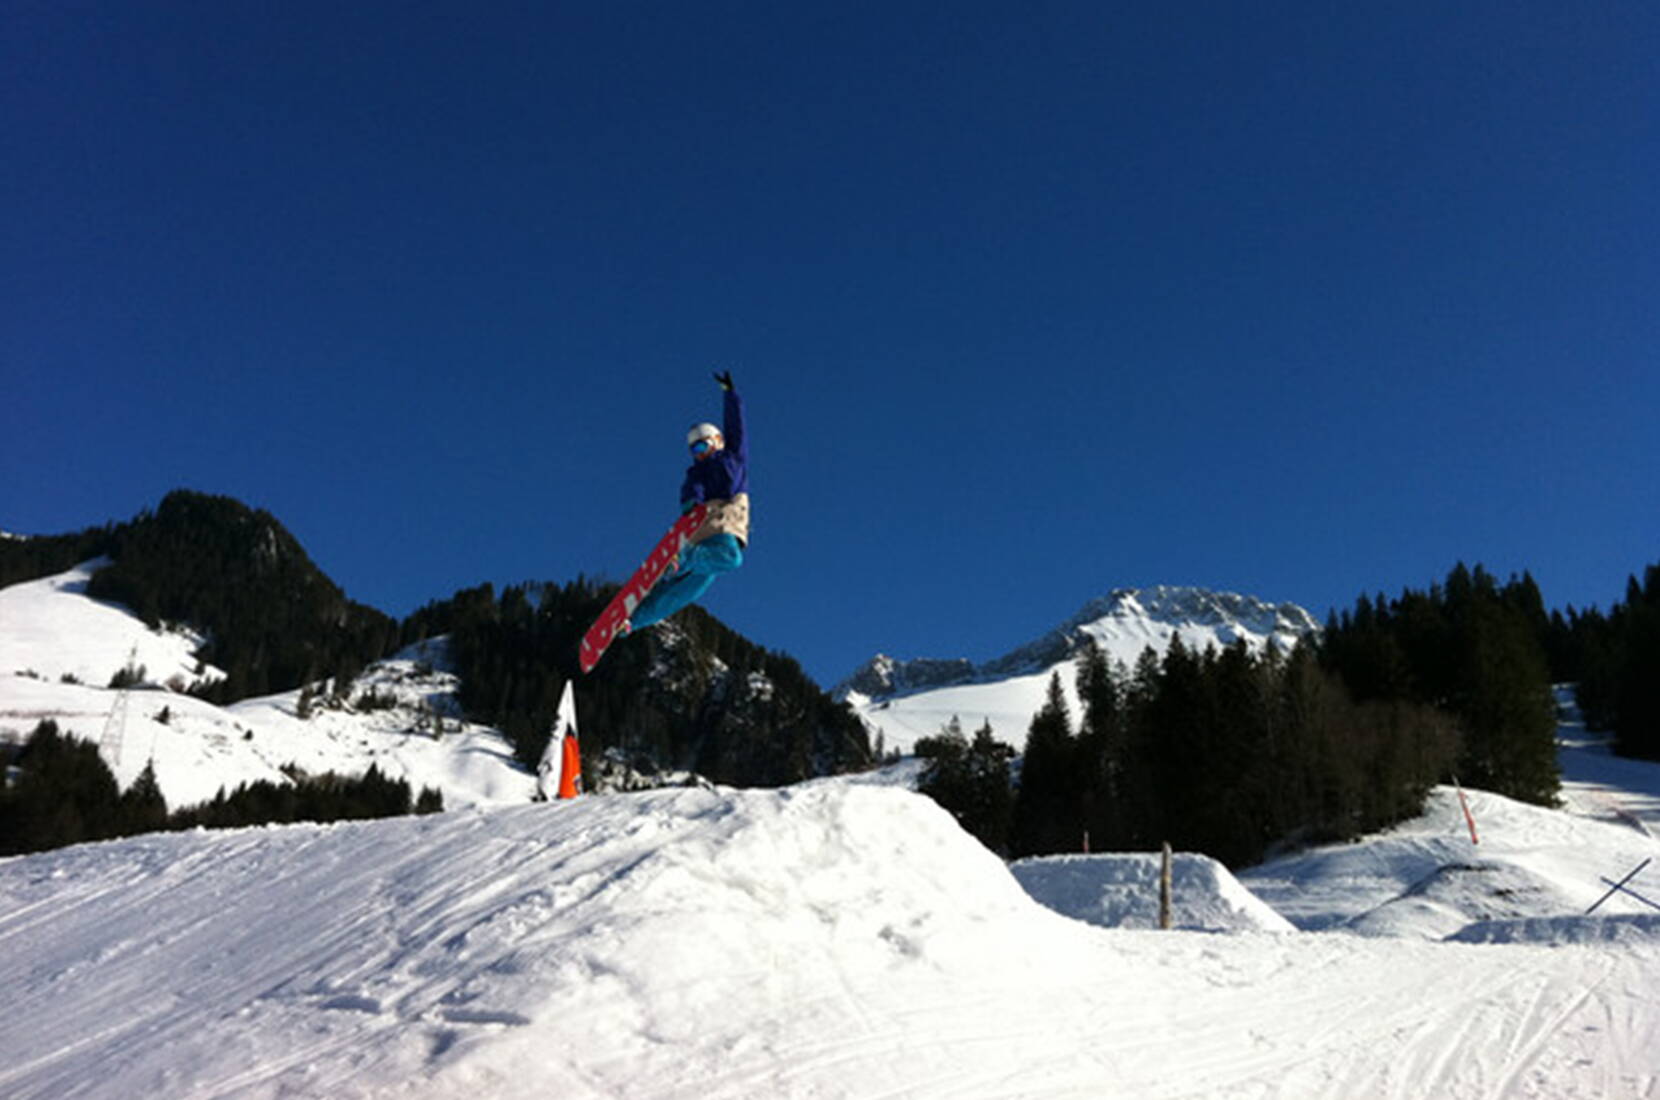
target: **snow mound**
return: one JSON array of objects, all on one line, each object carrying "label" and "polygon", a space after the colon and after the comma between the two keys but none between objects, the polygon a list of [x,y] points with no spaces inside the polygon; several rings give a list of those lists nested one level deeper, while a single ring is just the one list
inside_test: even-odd
[{"label": "snow mound", "polygon": [[[930,996],[941,972],[972,973],[997,957],[994,978],[1058,971],[1057,947],[1075,927],[1030,902],[1002,866],[927,799],[897,789],[824,785],[775,792],[686,789],[412,819],[136,838],[0,862],[0,976],[10,1008],[0,1020],[0,1095],[358,1095],[363,1081],[425,1085],[433,1095],[539,1096],[692,1095],[724,1063],[777,1041],[757,1024],[775,1006],[804,1005],[817,1014],[866,998]],[[780,1095],[792,1091],[737,1079],[727,1095]],[[818,1041],[838,1044],[854,1037],[841,1017]],[[483,1067],[469,1055],[487,1040],[493,1053]]]},{"label": "snow mound", "polygon": [[[1161,857],[1154,854],[1073,855],[1025,859],[1009,865],[1019,884],[1038,902],[1068,917],[1107,928],[1153,929],[1158,927]],[[1172,866],[1172,922],[1176,929],[1215,932],[1293,932],[1294,926],[1247,890],[1220,862],[1204,855],[1177,853]]]},{"label": "snow mound", "polygon": [[9,1098],[244,1097],[741,1100],[757,1097],[1097,1097],[1641,1095],[1651,1090],[1660,1042],[1660,947],[1622,944],[1558,950],[1332,936],[1194,935],[1096,929],[1038,906],[1000,863],[926,798],[891,788],[822,782],[779,791],[674,790],[363,823],[149,836],[0,861],[1,1094]]},{"label": "snow mound", "polygon": [[1445,938],[1475,922],[1504,921],[1546,913],[1563,913],[1573,910],[1573,903],[1566,893],[1549,880],[1513,863],[1494,860],[1478,860],[1442,865],[1400,895],[1348,921],[1342,929],[1366,936],[1417,936],[1436,939]]},{"label": "snow mound", "polygon": [[1660,914],[1644,915],[1592,916],[1571,916],[1477,922],[1450,936],[1450,942],[1489,944],[1529,944],[1559,946],[1608,943],[1629,944],[1660,944]]},{"label": "snow mound", "polygon": [[[1358,843],[1326,845],[1278,858],[1239,872],[1242,883],[1303,931],[1340,930],[1371,936],[1393,936],[1440,940],[1476,922],[1564,917],[1583,913],[1621,876],[1647,858],[1660,856],[1660,842],[1618,821],[1530,805],[1487,792],[1466,791],[1478,827],[1479,843],[1472,843],[1455,789],[1445,786],[1432,791],[1422,816]],[[1611,915],[1649,913],[1635,896],[1615,895],[1603,907]],[[1639,892],[1654,888],[1650,871],[1631,884]]]}]

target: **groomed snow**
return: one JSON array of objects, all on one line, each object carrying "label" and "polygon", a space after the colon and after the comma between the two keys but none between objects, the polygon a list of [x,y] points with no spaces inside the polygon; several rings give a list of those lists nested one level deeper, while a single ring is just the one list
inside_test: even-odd
[{"label": "groomed snow", "polygon": [[1202,935],[1104,930],[1058,916],[1027,897],[1004,867],[925,798],[893,788],[821,783],[777,792],[688,789],[368,823],[139,838],[0,862],[1,1094],[22,1100],[51,1097],[638,1097],[707,1100],[756,1097],[1645,1096],[1660,1090],[1660,950],[1649,944],[1583,947],[1488,946],[1298,934]]},{"label": "groomed snow", "polygon": [[[1626,894],[1583,916],[1609,882],[1660,851],[1660,767],[1617,759],[1568,721],[1563,748],[1565,811],[1469,792],[1482,843],[1471,844],[1454,790],[1436,790],[1425,815],[1376,838],[1298,853],[1232,877],[1196,860],[1177,879],[1178,921],[1224,934],[1133,931],[1153,904],[1149,857],[1033,860],[1012,872],[910,785],[918,764],[770,792],[692,788],[519,806],[534,784],[492,731],[459,727],[441,644],[371,668],[362,682],[397,700],[390,711],[325,710],[300,720],[297,692],[222,709],[162,690],[134,691],[118,774],[128,779],[151,753],[166,785],[265,772],[309,752],[307,767],[433,774],[474,793],[472,810],[380,822],[155,835],[0,861],[0,1097],[629,1097],[710,1100],[755,1097],[1660,1097],[1660,944],[1654,912]],[[0,674],[0,733],[14,735],[46,714],[95,737],[117,693],[51,679]],[[129,640],[135,619],[108,608],[89,638]],[[24,602],[91,602],[71,584],[38,584]],[[53,653],[51,615],[35,607],[37,653]],[[420,712],[450,722],[438,739],[409,731]],[[1652,869],[1630,885],[1653,898],[1660,878]],[[1069,919],[1033,900],[1027,889],[1084,919]]]}]

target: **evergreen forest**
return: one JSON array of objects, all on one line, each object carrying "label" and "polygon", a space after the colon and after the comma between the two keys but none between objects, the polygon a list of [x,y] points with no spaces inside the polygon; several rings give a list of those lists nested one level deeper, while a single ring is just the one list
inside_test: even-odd
[{"label": "evergreen forest", "polygon": [[1010,756],[986,727],[969,740],[956,722],[917,746],[926,763],[921,785],[989,847],[1012,856],[1157,847],[1163,841],[1243,866],[1284,845],[1352,838],[1416,815],[1433,784],[1454,781],[1543,805],[1553,804],[1558,789],[1553,684],[1578,680],[1580,705],[1593,727],[1613,729],[1621,752],[1660,760],[1660,567],[1651,567],[1610,613],[1546,613],[1537,584],[1526,574],[1501,584],[1483,568],[1458,564],[1441,583],[1392,598],[1361,596],[1352,609],[1332,614],[1320,638],[1286,653],[1254,654],[1242,645],[1195,654],[1176,641],[1162,658],[1148,649],[1133,670],[1109,666],[1101,652],[1086,644],[1076,659],[1081,714],[1074,717],[1057,676],[1028,731],[1017,777],[1011,774]]},{"label": "evergreen forest", "polygon": [[442,811],[442,793],[429,787],[414,795],[407,781],[385,777],[374,767],[359,777],[292,775],[290,784],[260,782],[222,791],[210,802],[169,812],[152,767],[147,766],[128,790],[122,792],[94,743],[63,734],[54,721],[44,721],[35,728],[12,762],[17,779],[0,787],[0,857],[52,849],[72,844],[156,832],[280,823],[356,820]]}]

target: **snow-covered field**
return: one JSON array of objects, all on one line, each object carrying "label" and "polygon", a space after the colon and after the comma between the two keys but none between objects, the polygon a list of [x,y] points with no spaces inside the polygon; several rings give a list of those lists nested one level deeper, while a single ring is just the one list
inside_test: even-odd
[{"label": "snow-covered field", "polygon": [[[930,801],[897,787],[822,780],[782,791],[675,790],[375,822],[135,838],[0,862],[0,980],[10,1011],[0,1015],[0,1096],[67,1096],[916,1097],[955,1096],[1636,1097],[1660,1094],[1660,946],[1621,902],[1622,936],[1597,937],[1553,896],[1533,900],[1574,932],[1546,931],[1555,948],[1530,943],[1521,925],[1503,945],[1432,942],[1403,915],[1390,936],[1303,932],[1165,933],[1100,928],[1045,909]],[[1579,845],[1592,873],[1655,845],[1632,829],[1478,797],[1485,834]],[[1327,912],[1375,910],[1384,891],[1330,851],[1246,882],[1292,877]],[[1353,864],[1390,864],[1392,844],[1424,850],[1444,832],[1449,860],[1471,846],[1440,805],[1400,836],[1341,848]]]},{"label": "snow-covered field", "polygon": [[[1547,810],[1469,791],[1481,844],[1472,844],[1454,791],[1437,790],[1424,817],[1366,841],[1295,853],[1234,877],[1208,860],[1178,860],[1177,922],[1208,931],[1147,932],[1152,861],[1144,857],[1059,858],[1006,867],[909,786],[917,766],[773,791],[690,788],[512,806],[479,804],[440,815],[362,823],[155,835],[0,861],[0,1096],[25,1100],[64,1097],[697,1097],[1660,1097],[1660,915],[1623,893],[1585,917],[1610,880],[1660,852],[1660,767],[1615,759],[1570,722],[1564,728],[1565,810]],[[298,719],[288,696],[220,711],[167,692],[135,692],[127,743],[153,732],[159,766],[173,733],[225,722],[223,752],[294,754],[316,741],[319,759],[401,760],[395,742],[444,743],[366,724],[381,711]],[[36,708],[79,709],[98,727],[112,692],[41,679],[0,675],[0,722]],[[452,686],[414,654],[371,670],[388,691],[439,710]],[[157,732],[137,721],[161,700],[175,711]],[[1653,899],[1660,873],[1650,868],[1630,886]]]},{"label": "snow-covered field", "polygon": [[10,677],[24,672],[55,682],[68,678],[98,688],[106,687],[113,675],[131,663],[146,668],[146,678],[159,685],[172,680],[181,685],[223,679],[223,671],[199,664],[192,655],[203,640],[187,630],[151,631],[125,608],[86,596],[88,580],[108,559],[88,562],[66,573],[0,589],[0,676]]},{"label": "snow-covered field", "polygon": [[[0,738],[21,743],[43,718],[52,718],[67,732],[96,743],[119,782],[127,787],[151,760],[170,808],[211,800],[220,788],[260,781],[287,782],[282,769],[293,764],[308,773],[362,774],[373,764],[389,777],[407,779],[415,791],[430,785],[443,791],[447,807],[520,804],[532,799],[535,777],[514,762],[510,746],[496,730],[460,721],[456,677],[447,671],[441,639],[367,668],[346,694],[351,702],[370,692],[394,704],[381,710],[322,704],[301,720],[299,690],[253,699],[222,708],[166,688],[223,676],[210,666],[199,672],[192,652],[201,639],[184,631],[152,631],[126,609],[89,598],[84,592],[95,562],[57,576],[0,589]],[[125,720],[110,721],[120,695],[107,685],[129,662],[145,668],[144,685],[127,693]]]}]

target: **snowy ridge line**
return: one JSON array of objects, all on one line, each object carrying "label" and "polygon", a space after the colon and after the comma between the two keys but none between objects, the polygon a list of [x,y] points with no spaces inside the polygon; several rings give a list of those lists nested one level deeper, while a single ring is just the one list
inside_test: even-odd
[{"label": "snowy ridge line", "polygon": [[838,698],[855,693],[877,701],[933,689],[987,683],[1040,672],[1075,656],[1090,638],[1129,668],[1144,647],[1162,651],[1175,635],[1199,650],[1208,644],[1225,646],[1241,640],[1256,650],[1273,643],[1288,649],[1300,638],[1320,633],[1320,626],[1310,613],[1293,603],[1272,604],[1250,596],[1183,586],[1157,586],[1146,589],[1120,588],[1091,601],[1058,628],[998,658],[977,665],[965,658],[899,660],[880,653],[836,688]]},{"label": "snowy ridge line", "polygon": [[1293,603],[1272,604],[1255,598],[1200,589],[1165,586],[1146,590],[1122,589],[1089,604],[1065,624],[1040,639],[982,666],[965,661],[902,662],[879,654],[838,688],[835,695],[850,704],[887,750],[909,754],[920,739],[935,735],[955,716],[970,731],[989,721],[998,740],[1019,750],[1032,717],[1043,704],[1050,674],[1058,672],[1068,701],[1077,714],[1076,654],[1092,640],[1109,660],[1131,670],[1146,648],[1162,654],[1177,636],[1194,652],[1241,642],[1259,653],[1271,644],[1287,650],[1320,628],[1311,615]]}]

